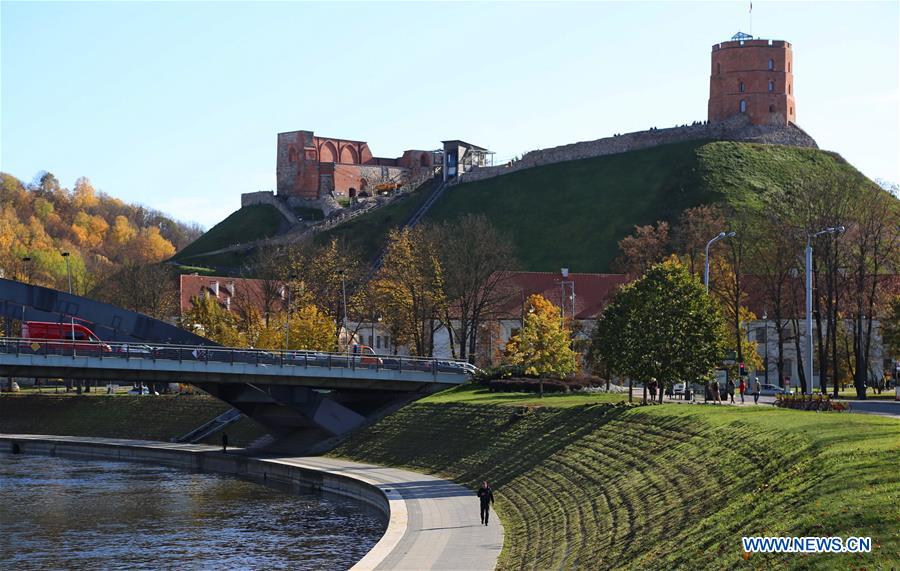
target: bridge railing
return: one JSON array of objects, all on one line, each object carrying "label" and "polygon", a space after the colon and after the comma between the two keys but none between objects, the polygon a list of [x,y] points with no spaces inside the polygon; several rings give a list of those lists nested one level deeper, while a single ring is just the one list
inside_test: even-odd
[{"label": "bridge railing", "polygon": [[102,359],[141,359],[155,361],[245,364],[261,367],[304,368],[339,368],[379,370],[407,371],[472,375],[478,370],[474,365],[457,360],[390,355],[374,355],[349,352],[335,353],[305,350],[272,350],[207,346],[106,342],[12,338],[0,338],[0,353],[20,355],[91,357]]}]

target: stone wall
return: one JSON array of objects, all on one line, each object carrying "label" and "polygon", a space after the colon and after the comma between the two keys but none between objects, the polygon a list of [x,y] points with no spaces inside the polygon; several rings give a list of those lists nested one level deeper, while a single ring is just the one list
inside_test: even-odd
[{"label": "stone wall", "polygon": [[521,159],[499,166],[476,168],[462,175],[459,179],[460,183],[482,180],[538,166],[568,161],[622,153],[667,144],[695,140],[716,140],[737,141],[817,148],[816,142],[804,131],[795,125],[778,126],[750,124],[746,116],[736,116],[724,121],[634,132],[601,139],[528,152]]}]

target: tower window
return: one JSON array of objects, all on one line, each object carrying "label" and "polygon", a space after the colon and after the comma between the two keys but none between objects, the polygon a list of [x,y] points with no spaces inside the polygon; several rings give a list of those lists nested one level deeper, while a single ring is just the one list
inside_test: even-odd
[{"label": "tower window", "polygon": [[774,70],[774,59],[769,59],[768,62],[768,69],[770,70]]},{"label": "tower window", "polygon": [[747,109],[747,105],[746,100],[741,100],[740,103],[739,110],[740,108],[740,113],[746,113]]},{"label": "tower window", "polygon": [[791,94],[791,89],[792,87],[789,83],[788,88],[788,93]]},{"label": "tower window", "polygon": [[720,62],[717,62],[717,74],[721,74],[721,66]]},{"label": "tower window", "polygon": [[793,115],[793,107],[790,107],[790,114]]},{"label": "tower window", "polygon": [[788,71],[790,74],[791,70],[791,62],[788,62]]},{"label": "tower window", "polygon": [[768,91],[770,92],[774,92],[775,88],[775,83],[773,80],[769,80],[768,83]]},{"label": "tower window", "polygon": [[769,111],[770,113],[774,113],[775,111],[775,107],[774,105],[770,105],[769,107]]},{"label": "tower window", "polygon": [[744,84],[743,82],[739,82],[739,92],[743,93],[745,90]]}]

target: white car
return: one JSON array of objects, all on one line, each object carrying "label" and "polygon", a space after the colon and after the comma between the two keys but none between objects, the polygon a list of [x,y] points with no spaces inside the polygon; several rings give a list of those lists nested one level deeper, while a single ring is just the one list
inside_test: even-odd
[{"label": "white car", "polygon": [[140,389],[138,388],[133,388],[127,393],[130,395],[153,395],[158,396],[159,394],[158,392],[154,391],[151,392],[149,388],[145,386]]}]

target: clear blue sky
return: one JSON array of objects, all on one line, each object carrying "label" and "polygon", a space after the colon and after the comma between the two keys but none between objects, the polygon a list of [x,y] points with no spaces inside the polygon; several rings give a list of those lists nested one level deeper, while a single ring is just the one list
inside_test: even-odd
[{"label": "clear blue sky", "polygon": [[[460,138],[491,148],[503,159],[532,149],[706,119],[710,47],[749,27],[748,2],[508,3],[75,3],[1,2],[0,7],[0,169],[29,181],[40,169],[50,170],[68,187],[82,174],[109,194],[210,226],[238,207],[240,193],[274,188],[276,133],[307,128],[321,135],[366,140],[377,156],[397,156],[406,148],[436,148],[443,139]],[[793,42],[797,120],[826,149],[837,151],[871,177],[898,181],[898,29],[900,2],[767,2],[756,0],[753,12],[753,35]]]}]

